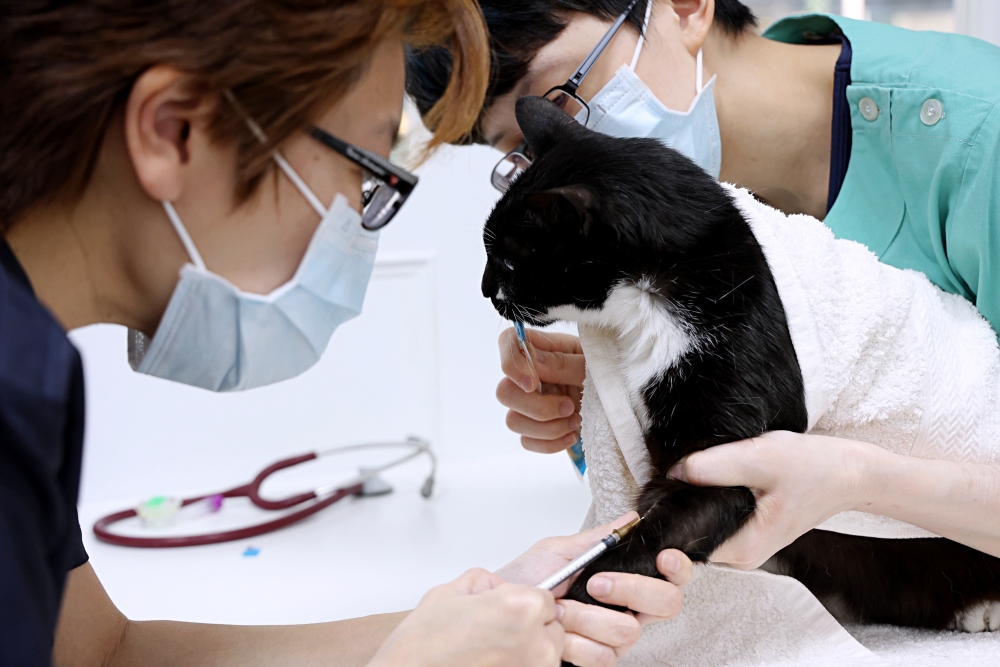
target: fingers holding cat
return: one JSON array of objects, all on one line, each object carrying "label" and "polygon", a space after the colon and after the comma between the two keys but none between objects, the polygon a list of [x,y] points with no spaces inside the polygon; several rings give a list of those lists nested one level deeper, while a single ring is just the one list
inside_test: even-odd
[{"label": "fingers holding cat", "polygon": [[[635,613],[624,613],[563,598],[556,601],[563,609],[560,622],[566,632],[563,659],[579,667],[601,667],[614,664],[631,649],[641,634],[641,626],[650,622],[676,616],[681,611],[682,595],[681,588],[690,581],[692,569],[691,561],[679,550],[663,550],[657,557],[657,569],[664,579],[619,572],[606,572],[593,576],[588,583],[588,592],[600,602],[630,609]],[[630,512],[612,522],[569,536],[547,538],[537,543],[524,554],[499,570],[496,574],[509,581],[532,584],[542,579],[591,547],[611,531],[638,517],[635,512]],[[570,583],[564,583],[553,591],[558,597],[566,594]]]},{"label": "fingers holding cat", "polygon": [[683,599],[681,590],[691,579],[693,565],[690,559],[679,550],[671,549],[659,552],[656,562],[658,571],[665,577],[666,581],[623,572],[603,572],[592,577],[587,583],[587,592],[602,603],[626,607],[636,612],[639,623],[643,625],[652,622],[671,618],[680,613]]},{"label": "fingers holding cat", "polygon": [[756,511],[739,532],[716,549],[711,556],[712,562],[722,562],[741,569],[754,569],[803,534],[844,509],[849,509],[859,466],[859,443],[825,436],[776,431],[752,439],[715,446],[683,458],[669,470],[669,476],[697,486],[745,486],[753,492],[757,503]]},{"label": "fingers holding cat", "polygon": [[518,344],[513,328],[504,331],[499,339],[502,369],[505,375],[497,387],[496,395],[501,404],[508,408],[507,427],[521,436],[522,446],[532,451],[547,453],[561,451],[575,443],[581,422],[579,412],[585,368],[584,359],[578,338],[570,335],[527,329],[526,334],[532,351],[535,368],[541,383],[541,393]]},{"label": "fingers holding cat", "polygon": [[564,600],[559,603],[564,609],[562,623],[566,630],[564,647],[562,656],[563,660],[579,667],[612,667],[617,664],[618,659],[627,654],[641,636],[641,625],[635,616],[571,600]]},{"label": "fingers holding cat", "polygon": [[682,587],[690,581],[693,563],[681,552],[676,550],[665,550],[657,557],[657,568],[667,581],[637,575],[618,572],[607,572],[596,575],[588,582],[588,592],[602,603],[625,607],[634,611],[634,615],[566,599],[558,600],[564,611],[561,622],[566,631],[563,659],[580,667],[593,667],[612,666],[630,651],[641,636],[641,626],[657,621],[672,618],[681,612],[683,601]]}]

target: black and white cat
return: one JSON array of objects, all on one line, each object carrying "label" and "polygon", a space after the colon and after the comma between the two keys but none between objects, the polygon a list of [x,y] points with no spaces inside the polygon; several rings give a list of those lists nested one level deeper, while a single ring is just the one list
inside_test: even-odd
[{"label": "black and white cat", "polygon": [[[557,320],[602,325],[619,332],[628,391],[639,401],[639,416],[654,473],[635,503],[644,520],[620,545],[591,564],[576,581],[567,597],[596,604],[585,589],[589,576],[608,569],[656,576],[655,555],[664,548],[680,548],[694,561],[703,562],[755,512],[755,498],[747,488],[698,488],[664,476],[670,465],[691,452],[775,430],[806,431],[807,419],[803,382],[779,293],[760,245],[728,193],[695,164],[655,140],[613,138],[587,130],[546,100],[527,97],[517,102],[517,120],[537,159],[498,202],[483,230],[488,256],[481,288],[503,317],[542,326]],[[932,628],[982,628],[984,615],[1000,613],[1000,560],[947,539],[875,539],[813,530],[775,555],[773,567],[800,580],[841,619]]]}]

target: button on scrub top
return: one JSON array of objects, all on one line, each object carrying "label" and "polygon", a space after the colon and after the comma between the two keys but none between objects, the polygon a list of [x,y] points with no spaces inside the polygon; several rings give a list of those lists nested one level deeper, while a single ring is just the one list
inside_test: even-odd
[{"label": "button on scrub top", "polygon": [[877,23],[816,14],[787,18],[771,26],[763,36],[782,42],[807,44],[840,28],[852,46],[851,83],[847,90],[852,125],[852,150],[843,187],[824,221],[838,237],[862,242],[887,264],[924,273],[936,286],[971,300],[998,333],[1000,328],[1000,47],[962,35],[912,31]]}]

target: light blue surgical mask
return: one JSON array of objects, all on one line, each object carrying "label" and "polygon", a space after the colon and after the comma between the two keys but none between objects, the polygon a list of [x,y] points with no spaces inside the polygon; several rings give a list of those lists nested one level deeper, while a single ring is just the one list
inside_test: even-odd
[{"label": "light blue surgical mask", "polygon": [[[689,158],[717,179],[721,170],[721,141],[713,92],[716,76],[703,86],[702,81],[703,69],[701,49],[696,56],[696,96],[686,112],[678,112],[665,107],[634,72],[644,40],[640,37],[630,66],[622,65],[613,77],[589,103],[590,111],[588,127],[604,134],[625,138],[655,138]],[[648,25],[649,15],[647,10],[646,21]]]},{"label": "light blue surgical mask", "polygon": [[315,364],[322,355],[336,327],[360,313],[377,251],[378,232],[363,229],[360,216],[339,193],[328,210],[280,155],[274,158],[322,219],[293,278],[267,295],[247,293],[207,268],[171,202],[163,202],[163,208],[182,241],[192,262],[180,270],[180,278],[152,341],[138,331],[129,331],[129,361],[135,371],[215,391],[236,391],[266,385],[297,376]]}]

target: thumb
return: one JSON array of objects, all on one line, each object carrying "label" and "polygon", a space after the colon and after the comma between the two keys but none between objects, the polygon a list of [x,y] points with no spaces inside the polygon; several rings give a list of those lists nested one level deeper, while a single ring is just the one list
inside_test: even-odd
[{"label": "thumb", "polygon": [[758,463],[757,448],[753,438],[736,442],[719,445],[683,457],[668,470],[667,476],[697,486],[716,486],[720,487],[743,486],[751,489],[768,488],[772,476]]},{"label": "thumb", "polygon": [[502,578],[482,568],[474,568],[467,571],[448,585],[458,594],[473,595],[487,591],[506,583]]}]

